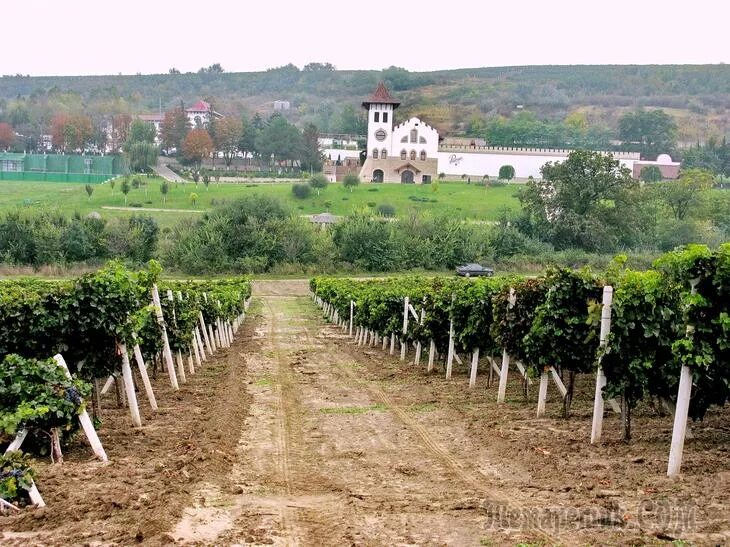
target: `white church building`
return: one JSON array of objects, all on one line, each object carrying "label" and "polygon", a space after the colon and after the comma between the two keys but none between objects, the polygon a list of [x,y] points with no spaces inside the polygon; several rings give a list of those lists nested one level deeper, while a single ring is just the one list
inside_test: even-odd
[{"label": "white church building", "polygon": [[436,130],[419,119],[414,117],[394,126],[394,112],[400,103],[393,98],[381,82],[370,98],[362,103],[368,114],[367,156],[360,173],[360,178],[365,181],[380,182],[429,183],[438,176],[438,162],[437,157],[439,136]]},{"label": "white church building", "polygon": [[[438,131],[415,116],[394,126],[394,114],[400,103],[391,96],[382,81],[371,96],[361,104],[368,112],[367,157],[360,171],[361,181],[372,182],[429,183],[443,173],[450,179],[467,177],[477,180],[487,175],[491,178],[497,178],[501,166],[510,165],[515,168],[515,177],[523,180],[529,177],[540,178],[540,168],[547,162],[564,161],[572,150],[566,149],[521,148],[511,147],[491,147],[475,140],[463,139],[447,139],[441,142]],[[640,162],[640,154],[632,152],[610,152],[619,162],[634,172],[634,165]],[[337,150],[327,150],[333,158],[339,155]]]}]

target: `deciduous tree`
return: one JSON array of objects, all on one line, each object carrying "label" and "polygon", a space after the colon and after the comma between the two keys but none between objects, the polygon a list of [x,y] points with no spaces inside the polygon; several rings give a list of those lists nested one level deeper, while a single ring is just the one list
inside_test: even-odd
[{"label": "deciduous tree", "polygon": [[673,119],[662,110],[642,111],[625,113],[619,120],[619,137],[627,145],[636,147],[644,159],[655,159],[660,153],[671,153],[675,148],[677,127]]},{"label": "deciduous tree", "polygon": [[191,130],[185,138],[182,148],[185,161],[199,169],[201,163],[203,159],[210,156],[214,148],[211,137],[205,129],[200,128]]},{"label": "deciduous tree", "polygon": [[329,182],[327,178],[322,174],[314,174],[309,180],[309,185],[317,191],[317,195],[320,196],[320,190],[324,189],[328,186]]},{"label": "deciduous tree", "polygon": [[160,135],[162,146],[168,152],[173,149],[180,151],[184,140],[190,128],[189,121],[186,113],[181,103],[179,107],[165,113],[160,129]]},{"label": "deciduous tree", "polygon": [[349,189],[352,194],[353,189],[360,184],[360,180],[358,176],[354,174],[347,174],[343,179],[343,186]]},{"label": "deciduous tree", "polygon": [[658,185],[658,191],[660,198],[666,206],[670,209],[676,220],[683,220],[692,213],[694,208],[698,207],[702,202],[707,191],[711,188],[714,178],[712,172],[708,170],[695,168],[682,172],[679,179],[675,181],[668,181]]},{"label": "deciduous tree", "polygon": [[239,143],[241,139],[243,130],[242,122],[233,117],[228,117],[216,123],[216,132],[215,139],[216,149],[222,152],[226,166],[230,166],[233,158],[239,149]]},{"label": "deciduous tree", "polygon": [[15,140],[15,132],[10,124],[6,123],[0,123],[0,149],[5,150],[9,149],[13,144]]},{"label": "deciduous tree", "polygon": [[93,137],[93,128],[91,120],[86,114],[58,114],[52,118],[51,126],[52,142],[54,148],[63,152],[83,151]]},{"label": "deciduous tree", "polygon": [[533,224],[533,234],[547,240],[558,248],[576,247],[591,251],[611,251],[621,244],[628,246],[632,245],[638,228],[633,223],[639,215],[633,193],[639,187],[628,168],[622,166],[612,155],[586,151],[574,151],[562,162],[548,162],[541,169],[542,179],[529,181],[520,195],[523,210]]}]

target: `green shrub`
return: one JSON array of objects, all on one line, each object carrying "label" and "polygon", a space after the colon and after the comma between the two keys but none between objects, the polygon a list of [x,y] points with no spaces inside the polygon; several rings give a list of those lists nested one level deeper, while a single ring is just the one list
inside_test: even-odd
[{"label": "green shrub", "polygon": [[395,216],[395,207],[389,204],[382,204],[377,207],[376,211],[377,211],[379,215],[389,218]]},{"label": "green shrub", "polygon": [[311,194],[311,188],[308,184],[296,183],[292,185],[292,192],[296,199],[304,199],[308,198]]}]

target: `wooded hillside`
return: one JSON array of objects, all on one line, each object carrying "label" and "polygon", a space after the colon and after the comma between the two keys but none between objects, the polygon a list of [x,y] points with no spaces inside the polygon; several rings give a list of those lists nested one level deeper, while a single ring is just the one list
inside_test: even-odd
[{"label": "wooded hillside", "polygon": [[730,67],[725,65],[577,66],[537,66],[463,69],[432,72],[411,72],[395,67],[379,71],[339,71],[326,64],[312,63],[303,70],[291,65],[254,73],[230,73],[205,70],[197,73],[148,75],[34,77],[4,75],[0,80],[0,117],[6,118],[18,104],[61,103],[71,110],[82,106],[86,110],[112,114],[145,112],[169,109],[183,101],[188,104],[201,97],[208,99],[224,114],[235,114],[241,111],[266,113],[272,111],[274,100],[290,100],[292,109],[286,115],[294,122],[313,121],[323,133],[352,129],[346,120],[353,112],[358,114],[360,103],[381,79],[403,103],[398,116],[418,115],[434,125],[444,134],[475,134],[490,119],[520,111],[531,111],[539,119],[558,121],[577,111],[581,122],[614,130],[621,113],[638,108],[662,108],[677,120],[679,144],[690,144],[713,136],[721,138],[728,133],[730,125]]}]

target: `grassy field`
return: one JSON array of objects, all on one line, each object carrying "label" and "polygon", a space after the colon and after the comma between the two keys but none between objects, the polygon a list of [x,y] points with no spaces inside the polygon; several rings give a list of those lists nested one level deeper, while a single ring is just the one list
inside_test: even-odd
[{"label": "grassy field", "polygon": [[[293,198],[290,183],[211,183],[207,191],[202,183],[196,187],[193,183],[171,184],[165,204],[162,198],[159,178],[144,179],[148,186],[131,190],[127,197],[127,207],[134,206],[134,211],[113,210],[106,207],[125,207],[125,200],[118,183],[113,191],[108,184],[93,186],[94,190],[90,200],[86,194],[84,184],[0,181],[0,213],[11,209],[38,210],[56,209],[65,214],[99,212],[103,217],[123,216],[145,211],[156,218],[162,226],[170,226],[181,218],[199,214],[220,204],[248,195],[261,195],[278,197],[300,214],[314,214],[329,211],[337,215],[347,215],[358,209],[366,209],[383,204],[393,205],[399,217],[413,210],[444,213],[470,220],[495,220],[502,208],[518,209],[516,195],[519,187],[515,185],[487,188],[461,182],[442,182],[436,185],[362,184],[351,192],[338,184],[331,184],[317,196],[315,191],[308,199],[300,200]],[[192,193],[197,194],[197,200],[190,199]]]}]

